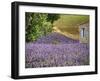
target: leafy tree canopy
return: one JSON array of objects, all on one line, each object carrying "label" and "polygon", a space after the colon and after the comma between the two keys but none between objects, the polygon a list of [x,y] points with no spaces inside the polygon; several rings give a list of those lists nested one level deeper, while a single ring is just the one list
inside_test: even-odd
[{"label": "leafy tree canopy", "polygon": [[26,12],[25,15],[26,19],[25,17],[26,25],[25,23],[26,27],[26,30],[25,35],[26,33],[25,37],[26,35],[26,42],[35,41],[40,37],[41,37],[50,33],[51,31],[52,33],[52,26],[54,25],[52,25],[54,21],[58,19],[60,17],[58,15],[54,14],[48,14],[44,13],[46,14],[42,13],[32,13]]}]

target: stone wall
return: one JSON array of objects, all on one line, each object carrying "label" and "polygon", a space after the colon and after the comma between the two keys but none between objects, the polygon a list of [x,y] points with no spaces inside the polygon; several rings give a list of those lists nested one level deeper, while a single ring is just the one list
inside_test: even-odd
[{"label": "stone wall", "polygon": [[80,42],[81,43],[89,43],[89,23],[86,23],[79,26],[80,36],[79,38]]}]

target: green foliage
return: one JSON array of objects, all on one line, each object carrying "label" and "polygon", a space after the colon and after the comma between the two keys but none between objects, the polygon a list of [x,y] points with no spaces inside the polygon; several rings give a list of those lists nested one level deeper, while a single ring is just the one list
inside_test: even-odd
[{"label": "green foliage", "polygon": [[49,21],[53,24],[54,21],[59,19],[60,17],[60,15],[56,14],[48,14],[47,22],[48,21]]},{"label": "green foliage", "polygon": [[26,38],[26,42],[35,41],[40,37],[44,35],[46,35],[50,33],[51,31],[52,33],[52,27],[51,23],[47,21],[48,15],[49,14],[37,13],[27,13],[27,11],[25,15],[26,19],[25,18],[26,22],[26,34],[25,32],[26,36],[25,34]]}]

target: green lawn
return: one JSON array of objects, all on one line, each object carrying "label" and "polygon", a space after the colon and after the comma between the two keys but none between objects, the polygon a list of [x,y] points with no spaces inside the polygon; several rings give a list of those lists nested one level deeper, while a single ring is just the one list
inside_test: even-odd
[{"label": "green lawn", "polygon": [[60,15],[60,19],[58,19],[58,20],[54,22],[54,27],[55,27],[61,31],[62,32],[68,33],[74,35],[75,36],[79,36],[79,25],[85,23],[89,22],[89,16],[87,15],[71,15],[68,14],[64,15]]},{"label": "green lawn", "polygon": [[[61,31],[66,31],[70,33],[73,33],[74,34],[78,32],[78,26],[81,24],[89,21],[89,16],[87,15],[61,15],[59,20],[58,18],[58,20],[54,22],[54,26],[58,27]],[[73,32],[73,30],[74,30],[74,31]]]}]

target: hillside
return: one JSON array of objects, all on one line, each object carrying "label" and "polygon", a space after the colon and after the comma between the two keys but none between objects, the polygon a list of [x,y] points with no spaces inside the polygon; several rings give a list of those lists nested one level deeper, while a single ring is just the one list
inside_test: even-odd
[{"label": "hillside", "polygon": [[58,18],[58,20],[54,22],[54,27],[53,28],[55,32],[58,32],[68,37],[75,39],[79,39],[79,25],[84,23],[89,22],[89,16],[87,15],[75,15],[71,14],[73,15],[65,14],[67,15],[61,15],[59,20]]}]

